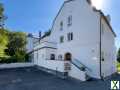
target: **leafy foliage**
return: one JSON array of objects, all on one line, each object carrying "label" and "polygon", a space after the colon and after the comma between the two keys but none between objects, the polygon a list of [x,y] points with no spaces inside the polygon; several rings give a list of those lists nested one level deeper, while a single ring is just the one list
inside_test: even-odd
[{"label": "leafy foliage", "polygon": [[120,62],[120,48],[119,48],[117,56],[117,61]]},{"label": "leafy foliage", "polygon": [[120,72],[120,63],[117,63],[117,71]]},{"label": "leafy foliage", "polygon": [[13,56],[17,53],[15,52],[22,51],[25,49],[26,41],[26,34],[22,32],[10,32],[8,36],[9,38],[9,42],[7,46],[9,48],[6,50],[6,54],[11,55],[9,56]]},{"label": "leafy foliage", "polygon": [[4,29],[3,25],[4,27],[4,21],[6,18],[4,15],[4,9],[3,4],[0,3],[0,63],[4,63],[19,62],[24,62],[26,57],[27,56],[25,51],[23,50],[25,50],[26,42],[26,34],[22,32],[11,32],[5,29]]},{"label": "leafy foliage", "polygon": [[0,29],[0,57],[3,57],[4,55],[4,51],[7,47],[8,41],[8,31],[4,29]]},{"label": "leafy foliage", "polygon": [[2,3],[0,3],[0,28],[4,28],[4,22],[7,18],[4,14],[4,8]]},{"label": "leafy foliage", "polygon": [[0,16],[2,16],[4,11],[3,5],[4,4],[0,3]]}]

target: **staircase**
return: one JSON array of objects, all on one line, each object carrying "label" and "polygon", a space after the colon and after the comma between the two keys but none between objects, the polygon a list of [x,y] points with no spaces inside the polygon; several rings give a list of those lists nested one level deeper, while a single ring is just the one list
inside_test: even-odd
[{"label": "staircase", "polygon": [[86,72],[87,71],[91,71],[91,69],[90,69],[83,64],[79,61],[80,60],[75,59],[71,61],[70,61],[72,65],[73,65],[81,71],[85,72],[86,73],[86,81],[87,80],[91,79],[91,78]]}]

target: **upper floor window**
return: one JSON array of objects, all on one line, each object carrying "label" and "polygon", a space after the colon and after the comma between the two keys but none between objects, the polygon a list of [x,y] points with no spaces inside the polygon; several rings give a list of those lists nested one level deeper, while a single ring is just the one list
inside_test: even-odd
[{"label": "upper floor window", "polygon": [[68,41],[74,40],[73,39],[73,33],[72,32],[67,34]]},{"label": "upper floor window", "polygon": [[63,43],[64,41],[64,36],[61,36],[60,39],[60,43]]},{"label": "upper floor window", "polygon": [[63,22],[61,20],[60,25],[60,30],[63,30]]},{"label": "upper floor window", "polygon": [[71,14],[68,18],[67,22],[69,27],[70,26],[72,25],[72,16]]}]

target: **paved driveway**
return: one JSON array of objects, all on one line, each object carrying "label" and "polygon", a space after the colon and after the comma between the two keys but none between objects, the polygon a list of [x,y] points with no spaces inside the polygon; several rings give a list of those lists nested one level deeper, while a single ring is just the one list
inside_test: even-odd
[{"label": "paved driveway", "polygon": [[[39,70],[33,67],[29,68],[14,69],[4,70],[0,70],[0,90],[109,90],[110,88],[110,79],[105,81],[97,80],[98,81],[93,81],[81,82],[76,80],[72,80],[70,79],[64,80],[55,76]],[[112,77],[112,80],[120,80],[120,76],[118,75]]]}]

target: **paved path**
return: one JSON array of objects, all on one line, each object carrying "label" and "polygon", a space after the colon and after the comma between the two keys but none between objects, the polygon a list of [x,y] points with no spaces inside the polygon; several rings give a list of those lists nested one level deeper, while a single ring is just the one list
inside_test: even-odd
[{"label": "paved path", "polygon": [[[105,81],[98,80],[96,81],[92,81],[82,82],[75,80],[69,80],[71,79],[64,80],[55,76],[42,71],[35,69],[37,68],[32,67],[32,68],[13,69],[7,70],[0,70],[0,90],[109,90],[110,88],[110,79]],[[111,77],[112,80],[120,80],[120,76],[118,75]]]}]

